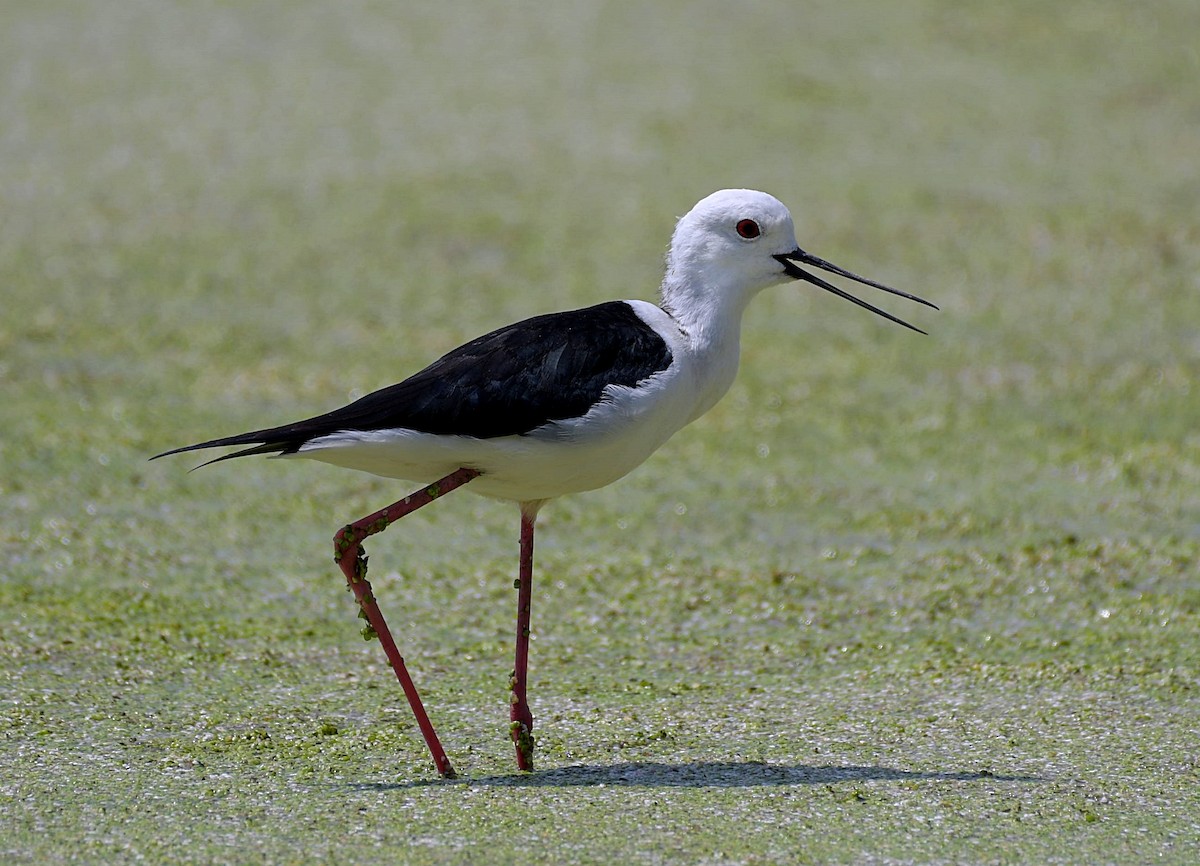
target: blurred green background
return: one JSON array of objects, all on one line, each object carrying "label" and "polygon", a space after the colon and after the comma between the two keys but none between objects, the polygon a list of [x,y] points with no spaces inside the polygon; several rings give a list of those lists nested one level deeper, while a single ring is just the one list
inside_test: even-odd
[{"label": "blurred green background", "polygon": [[[15,1],[0,7],[0,730],[0,858],[8,862],[593,862],[1191,862],[1200,839],[1197,666],[1200,655],[1200,399],[1200,7],[1193,2],[819,3],[239,3]],[[939,303],[941,313],[883,302],[932,333],[916,336],[810,287],[784,286],[760,296],[745,320],[742,374],[727,398],[626,481],[543,510],[535,588],[531,694],[542,770],[516,775],[506,734],[516,510],[458,493],[369,543],[377,593],[464,783],[439,784],[378,647],[357,639],[355,609],[328,554],[334,529],[409,492],[404,485],[303,462],[242,461],[188,475],[192,460],[144,461],[165,448],[312,415],[403,377],[460,342],[520,317],[622,297],[653,298],[673,221],[703,195],[730,185],[765,189],[789,204],[806,250]]]}]

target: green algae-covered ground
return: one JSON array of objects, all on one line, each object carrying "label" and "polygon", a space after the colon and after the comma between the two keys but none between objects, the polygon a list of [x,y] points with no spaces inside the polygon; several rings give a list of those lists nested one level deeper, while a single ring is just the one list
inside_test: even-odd
[{"label": "green algae-covered ground", "polygon": [[[8,2],[0,12],[0,855],[4,863],[1195,863],[1200,842],[1200,404],[1194,384],[1200,371],[1200,9],[1192,2],[832,3],[488,4],[83,2]],[[408,492],[408,486],[312,464],[244,460],[189,474],[191,460],[145,461],[167,447],[317,413],[406,375],[457,343],[519,317],[620,297],[652,297],[673,220],[704,194],[725,186],[764,187],[791,205],[806,249],[940,303],[940,313],[887,303],[931,332],[916,336],[808,286],[781,286],[760,297],[746,319],[742,373],[727,399],[626,481],[546,507],[540,520],[531,679],[540,769],[518,775],[506,734],[517,531],[516,510],[458,492],[369,542],[375,588],[462,779],[439,781],[376,642],[366,643],[331,555],[334,530]]]}]

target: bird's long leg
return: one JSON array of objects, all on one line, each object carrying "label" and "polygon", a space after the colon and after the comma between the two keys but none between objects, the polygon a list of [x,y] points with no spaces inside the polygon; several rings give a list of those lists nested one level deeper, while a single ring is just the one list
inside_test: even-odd
[{"label": "bird's long leg", "polygon": [[518,590],[518,606],[515,660],[514,669],[510,679],[511,695],[510,731],[515,745],[518,768],[523,771],[533,770],[534,737],[532,733],[533,717],[527,701],[527,675],[530,633],[530,617],[533,563],[534,531],[537,512],[543,502],[521,503],[520,559],[519,577],[515,584]]},{"label": "bird's long leg", "polygon": [[371,586],[366,578],[367,559],[361,544],[364,539],[387,528],[392,523],[481,475],[476,469],[461,468],[447,476],[385,508],[344,527],[334,538],[335,561],[342,570],[368,624],[363,630],[364,638],[378,637],[388,659],[404,691],[422,734],[429,748],[439,775],[445,778],[455,778],[455,773],[445,753],[374,597]]}]

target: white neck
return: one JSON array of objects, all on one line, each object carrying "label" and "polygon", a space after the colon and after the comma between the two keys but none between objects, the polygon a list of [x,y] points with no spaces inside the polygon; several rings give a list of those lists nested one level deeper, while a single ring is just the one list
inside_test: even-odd
[{"label": "white neck", "polygon": [[740,352],[740,332],[743,313],[752,295],[713,284],[713,278],[720,275],[710,272],[699,278],[694,275],[686,278],[671,267],[664,278],[661,289],[661,306],[675,321],[683,337],[687,363],[696,378],[696,407],[691,416],[692,420],[709,410],[728,390],[737,375]]},{"label": "white neck", "polygon": [[[701,202],[679,221],[673,234],[661,289],[661,307],[671,316],[679,330],[688,371],[692,379],[695,401],[692,420],[713,406],[728,389],[736,376],[739,360],[741,323],[746,306],[761,290],[786,279],[782,266],[771,254],[772,249],[794,249],[794,234],[787,210],[774,199],[769,199],[779,212],[769,211],[756,215],[767,234],[780,235],[768,244],[766,233],[761,244],[746,245],[752,238],[738,237],[731,227],[743,207],[764,208],[764,193],[722,192]],[[725,201],[732,196],[737,209]]]}]

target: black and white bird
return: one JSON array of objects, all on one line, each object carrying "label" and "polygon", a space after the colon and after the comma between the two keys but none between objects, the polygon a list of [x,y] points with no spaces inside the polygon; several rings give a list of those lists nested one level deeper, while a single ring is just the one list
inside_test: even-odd
[{"label": "black and white bird", "polygon": [[703,199],[677,223],[671,242],[658,305],[641,300],[611,301],[582,309],[539,316],[495,330],[450,352],[410,377],[326,414],[293,423],[201,442],[156,456],[222,446],[252,446],[209,462],[257,454],[309,459],[427,485],[408,498],[344,528],[335,539],[335,555],[368,620],[367,634],[378,635],[405,691],[441,776],[455,775],[366,583],[362,539],[463,483],[479,494],[519,504],[522,516],[516,664],[511,680],[512,730],[520,769],[532,769],[532,718],[526,695],[533,529],[536,512],[551,498],[607,486],[640,465],[677,431],[709,410],[727,392],[738,370],[741,320],[748,304],[762,289],[794,279],[809,282],[917,332],[921,330],[851,295],[804,268],[809,266],[936,308],[926,300],[851,273],[799,248],[788,208],[769,194],[748,190],[722,190]]}]

